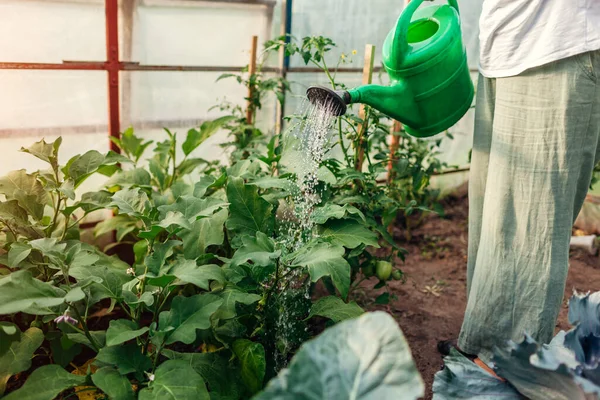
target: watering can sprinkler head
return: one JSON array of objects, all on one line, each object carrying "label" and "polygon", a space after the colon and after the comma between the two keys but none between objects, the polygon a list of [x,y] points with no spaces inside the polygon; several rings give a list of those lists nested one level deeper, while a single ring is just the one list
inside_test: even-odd
[{"label": "watering can sprinkler head", "polygon": [[384,67],[390,79],[390,85],[386,86],[366,84],[346,91],[337,91],[318,86],[310,87],[307,92],[308,99],[314,104],[326,106],[332,114],[339,116],[345,113],[349,104],[358,103],[365,104],[402,123],[407,133],[416,137],[430,137],[449,129],[461,119],[471,106],[474,95],[474,88],[467,62],[465,48],[463,44],[457,0],[448,0],[448,4],[430,6],[418,9],[424,0],[412,0],[403,11],[394,27],[389,33],[382,47],[382,59]]},{"label": "watering can sprinkler head", "polygon": [[337,91],[321,86],[312,86],[307,89],[307,96],[310,102],[315,105],[325,109],[335,116],[341,116],[345,114],[347,110],[347,106],[351,101],[350,94],[346,91],[341,90]]}]

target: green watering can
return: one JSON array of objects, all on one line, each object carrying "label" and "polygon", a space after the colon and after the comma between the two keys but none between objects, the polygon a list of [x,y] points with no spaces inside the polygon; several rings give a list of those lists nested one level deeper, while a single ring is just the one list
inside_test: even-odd
[{"label": "green watering can", "polygon": [[466,53],[462,40],[457,0],[448,0],[448,4],[431,6],[418,9],[423,0],[412,0],[401,14],[394,29],[388,35],[384,43],[382,53],[384,66],[391,79],[391,86],[365,85],[347,91],[341,90],[336,91],[320,86],[312,86],[307,91],[308,99],[315,104],[323,104],[337,116],[344,115],[348,104],[357,103],[366,104],[403,123],[408,134],[417,137],[430,137],[446,130],[459,121],[471,106],[474,94],[474,89],[467,62]]}]

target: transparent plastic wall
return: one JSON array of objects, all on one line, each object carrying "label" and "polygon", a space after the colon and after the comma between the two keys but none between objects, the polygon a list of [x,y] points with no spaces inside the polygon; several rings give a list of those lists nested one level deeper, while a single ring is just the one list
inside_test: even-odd
[{"label": "transparent plastic wall", "polygon": [[[36,170],[44,167],[42,162],[17,150],[43,138],[48,142],[62,135],[63,143],[60,158],[64,164],[71,156],[93,149],[103,152],[108,150],[108,118],[107,73],[103,71],[0,70],[0,145],[3,150],[0,166],[0,176],[14,169]],[[247,5],[185,0],[120,0],[119,21],[120,60],[147,65],[218,66],[243,67],[249,63],[252,35],[258,35],[261,44],[271,36],[272,8],[262,5]],[[106,36],[104,0],[0,0],[0,62],[61,63],[65,61],[106,61]],[[163,126],[177,132],[181,136],[204,120],[216,117],[221,112],[208,109],[224,100],[243,106],[247,91],[233,80],[216,81],[220,72],[126,71],[120,73],[121,95],[121,130],[133,125],[137,133],[150,139],[162,140],[164,136]],[[210,159],[225,158],[226,154],[219,144],[228,139],[221,131],[199,148],[194,156]],[[266,106],[259,119],[273,125],[275,106]],[[88,181],[79,193],[98,188],[103,182],[102,176]]]}]

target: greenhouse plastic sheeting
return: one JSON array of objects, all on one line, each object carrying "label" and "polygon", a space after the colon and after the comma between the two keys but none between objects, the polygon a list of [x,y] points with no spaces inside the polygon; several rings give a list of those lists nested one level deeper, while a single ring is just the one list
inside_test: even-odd
[{"label": "greenhouse plastic sheeting", "polygon": [[[279,34],[282,17],[282,1],[278,0],[274,8],[213,1],[169,0],[120,0],[120,60],[162,65],[210,65],[242,66],[248,64],[251,35],[259,35],[259,44]],[[62,160],[85,149],[106,150],[108,146],[106,73],[102,71],[46,71],[0,70],[0,140],[5,156],[0,166],[0,174],[20,167],[37,168],[36,161],[16,150],[43,137],[50,141],[60,134],[64,137]],[[106,57],[106,41],[103,0],[0,0],[0,62],[17,62],[60,63],[64,61],[103,61]],[[182,72],[132,72],[121,72],[121,106],[122,130],[132,124],[144,137],[162,139],[161,123],[182,135],[201,120],[219,116],[219,111],[208,111],[211,107],[224,99],[243,106],[246,90],[232,81],[215,82],[220,73]],[[352,63],[343,66],[362,68],[365,44],[376,45],[376,66],[381,66],[381,46],[388,32],[394,25],[404,6],[404,0],[292,0],[292,35],[298,38],[309,35],[321,35],[332,38],[339,48],[328,54],[327,63],[334,66],[342,51],[349,55],[356,50]],[[467,166],[472,137],[473,109],[450,131],[455,138],[442,140],[442,160],[451,165]],[[476,70],[478,63],[478,22],[482,0],[459,0],[463,37],[470,68]],[[322,73],[289,73],[294,93],[287,99],[285,114],[297,111],[307,87],[313,84],[327,84]],[[227,140],[222,132],[200,147],[196,156],[223,159],[228,156],[219,144]],[[433,183],[446,192],[464,183],[469,174],[459,173],[436,178]],[[265,101],[258,118],[261,127],[268,129],[275,125],[276,101]],[[340,80],[350,86],[360,85],[361,73],[340,75]],[[387,75],[383,72],[374,75],[374,83],[387,83]],[[131,25],[123,25],[128,7],[133,10]],[[300,58],[292,57],[290,66],[297,68],[305,66]],[[102,183],[92,179],[86,186],[92,188]],[[272,57],[270,66],[276,66],[277,57]],[[424,6],[444,1],[424,2]]]},{"label": "greenhouse plastic sheeting", "polygon": [[[0,175],[19,168],[36,169],[42,167],[41,162],[17,150],[43,138],[48,141],[63,136],[60,158],[64,164],[72,155],[91,149],[107,152],[109,144],[108,133],[107,82],[106,71],[0,70],[0,142],[4,155],[0,168]],[[120,59],[126,61],[134,61],[144,65],[160,65],[245,66],[249,60],[252,35],[258,35],[260,44],[271,36],[271,15],[268,7],[178,0],[120,0],[121,5],[135,3],[130,32],[125,32],[123,10],[119,8]],[[0,0],[0,62],[61,63],[65,61],[104,61],[106,57],[106,40],[104,0]],[[121,73],[121,130],[133,125],[140,134],[160,141],[164,136],[161,125],[183,135],[200,121],[220,116],[221,112],[208,109],[225,99],[235,104],[243,105],[247,90],[233,80],[216,81],[220,72],[134,71]],[[196,155],[210,159],[227,157],[219,144],[229,139],[222,132],[205,143]],[[273,100],[271,106],[267,106],[258,120],[273,123],[275,110]],[[96,188],[102,183],[102,176],[88,181],[79,193]],[[131,37],[131,44],[124,43],[125,36]]]}]

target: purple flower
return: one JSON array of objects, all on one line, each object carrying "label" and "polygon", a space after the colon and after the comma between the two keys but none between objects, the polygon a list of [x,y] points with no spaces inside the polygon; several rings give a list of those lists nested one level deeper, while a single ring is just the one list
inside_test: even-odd
[{"label": "purple flower", "polygon": [[78,320],[75,320],[77,319],[71,317],[68,312],[65,312],[64,314],[54,319],[54,322],[59,323],[63,322],[69,324],[73,325],[77,325],[78,324]]}]

